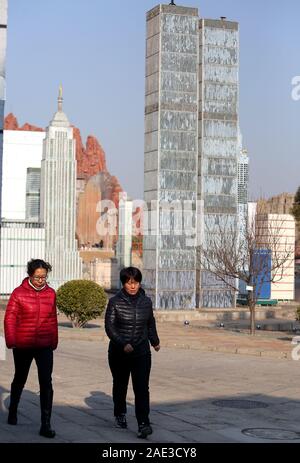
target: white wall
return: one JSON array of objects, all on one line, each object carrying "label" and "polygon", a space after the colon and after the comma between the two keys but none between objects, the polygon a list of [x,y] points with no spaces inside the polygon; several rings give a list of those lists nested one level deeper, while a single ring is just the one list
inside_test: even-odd
[{"label": "white wall", "polygon": [[26,176],[28,167],[41,167],[41,162],[43,150],[43,140],[45,137],[45,132],[20,131],[6,130],[4,132],[3,157],[3,170],[2,193],[2,217],[11,220],[25,220],[26,200]]},{"label": "white wall", "polygon": [[[279,273],[279,277],[275,279],[276,282],[271,284],[271,299],[288,300],[294,300],[295,296],[295,220],[293,216],[288,214],[269,214],[269,223],[273,224],[279,228],[280,239],[278,242],[279,256],[281,251],[283,255],[290,249],[291,253],[290,259],[287,260],[283,266],[283,271]],[[282,272],[282,278],[280,277]]]},{"label": "white wall", "polygon": [[248,202],[248,227],[249,227],[248,231],[250,231],[253,226],[254,228],[255,222],[255,218],[257,211],[257,203],[255,202]]},{"label": "white wall", "polygon": [[277,259],[283,259],[283,264],[280,269],[273,271],[274,282],[271,283],[271,299],[286,300],[294,300],[295,294],[294,287],[295,289],[295,220],[293,216],[288,214],[259,214],[256,218],[256,222],[259,226],[260,232],[260,238],[265,248],[271,249],[272,253],[272,260]]}]

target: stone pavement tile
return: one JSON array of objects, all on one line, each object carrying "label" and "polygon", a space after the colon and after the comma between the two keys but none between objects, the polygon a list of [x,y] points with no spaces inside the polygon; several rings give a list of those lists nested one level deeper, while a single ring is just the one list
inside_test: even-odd
[{"label": "stone pavement tile", "polygon": [[166,427],[156,427],[152,435],[148,436],[148,440],[149,442],[158,443],[186,443],[186,438],[183,436],[181,431],[179,432],[171,431]]},{"label": "stone pavement tile", "polygon": [[53,427],[56,431],[57,437],[66,442],[77,442],[78,440],[93,439],[96,443],[99,439],[99,433],[95,432],[96,431],[90,429],[85,425],[78,423],[69,422],[67,423],[53,423]]},{"label": "stone pavement tile", "polygon": [[141,443],[141,439],[137,438],[137,426],[133,427],[128,427],[127,429],[123,429],[115,428],[113,424],[109,427],[102,427],[88,426],[86,432],[93,432],[103,442],[107,442],[118,443],[116,442],[125,443]]},{"label": "stone pavement tile", "polygon": [[[5,430],[5,426],[0,426],[0,442],[6,443],[15,442],[23,443],[30,442],[38,442],[42,443],[49,442],[49,440],[39,435],[40,424],[31,423],[30,425],[18,424],[17,426],[13,426],[7,425]],[[55,441],[63,442],[63,440],[58,437]],[[50,442],[55,442],[51,438]]]},{"label": "stone pavement tile", "polygon": [[[200,417],[196,415],[189,414],[189,413],[185,411],[173,412],[168,413],[171,419],[172,417],[176,418],[179,422],[183,423],[182,426],[191,426],[202,427],[204,423],[217,418],[215,415],[209,415],[205,410],[202,411],[202,416]],[[231,422],[230,420],[229,423]]]},{"label": "stone pavement tile", "polygon": [[[19,406],[18,411],[18,424],[23,425],[31,424],[34,420],[34,422],[39,422],[40,420],[40,413],[39,408],[34,406],[30,405],[30,408],[26,405],[23,400],[22,405]],[[0,423],[6,423],[7,419],[8,411],[6,408],[1,410],[0,417]]]},{"label": "stone pavement tile", "polygon": [[40,424],[40,411],[31,411],[20,407],[18,411],[18,425],[27,425],[31,426],[33,422],[36,425]]},{"label": "stone pavement tile", "polygon": [[[283,398],[282,400],[277,400],[279,399],[273,396],[273,391],[268,386],[265,393],[263,393],[249,394],[249,400],[261,401],[269,405],[269,410],[271,406],[273,410],[276,406],[281,406],[281,403],[289,403],[291,402]],[[300,407],[300,402],[298,404]]]},{"label": "stone pavement tile", "polygon": [[279,401],[282,402],[289,402],[289,400],[298,402],[300,405],[300,380],[298,377],[297,380],[297,384],[291,387],[287,386],[280,388],[276,388],[276,390],[272,390],[271,393],[273,398],[275,399],[276,403],[278,403],[278,399],[283,399]]},{"label": "stone pavement tile", "polygon": [[53,423],[54,426],[61,423],[63,425],[67,424],[65,423],[70,423],[70,420],[67,414],[68,413],[60,412],[62,411],[55,406],[54,406],[52,410],[52,414],[51,423]]},{"label": "stone pavement tile", "polygon": [[300,412],[300,401],[298,400],[288,400],[285,398],[281,401],[275,400],[273,399],[274,402],[273,407],[274,410],[281,409],[279,408],[284,407],[286,411],[290,410],[294,410],[298,409],[298,412]]},{"label": "stone pavement tile", "polygon": [[[108,409],[93,409],[85,407],[80,407],[82,414],[83,412],[92,424],[92,422],[97,423],[99,420],[107,422],[111,422],[113,419],[113,410],[112,408]],[[78,421],[80,421],[80,418],[78,418]]]},{"label": "stone pavement tile", "polygon": [[288,414],[286,418],[284,416],[280,416],[280,418],[276,417],[278,416],[273,416],[272,419],[272,427],[278,428],[287,429],[297,432],[300,432],[299,419],[299,417],[295,420]]},{"label": "stone pavement tile", "polygon": [[232,423],[223,421],[220,418],[219,421],[217,417],[207,417],[207,422],[205,419],[202,421],[201,422],[201,429],[203,429],[209,431],[214,431],[216,432],[227,428],[232,425]]},{"label": "stone pavement tile", "polygon": [[13,442],[15,439],[15,435],[14,430],[11,429],[11,426],[0,423],[0,442]]},{"label": "stone pavement tile", "polygon": [[183,424],[182,420],[178,420],[177,418],[162,416],[158,414],[152,413],[151,416],[151,423],[154,427],[158,429],[162,428],[166,428],[170,431],[179,432],[183,430],[183,429],[187,431],[197,431],[198,427],[197,425],[190,423],[186,421]]},{"label": "stone pavement tile", "polygon": [[166,426],[170,431],[179,431],[183,429],[197,430],[197,423],[192,423],[186,415],[184,420],[178,417],[175,413],[173,414],[167,412],[157,407],[154,409],[153,407],[151,410],[150,420],[153,425],[157,427],[162,427]]},{"label": "stone pavement tile", "polygon": [[290,423],[292,427],[296,422],[296,425],[300,432],[300,416],[299,409],[285,409],[283,406],[281,409],[276,412],[276,411],[272,414],[272,418],[277,419],[275,418],[280,417],[283,421],[283,419],[286,420],[286,423]]},{"label": "stone pavement tile", "polygon": [[222,421],[233,424],[237,426],[246,427],[249,423],[258,424],[265,426],[270,424],[268,418],[270,416],[270,412],[268,411],[261,412],[256,409],[251,410],[247,409],[248,410],[238,409],[225,409],[223,408],[215,411],[214,418],[221,417]]},{"label": "stone pavement tile", "polygon": [[185,442],[193,443],[235,443],[239,442],[235,439],[232,439],[226,438],[218,433],[214,430],[210,430],[198,429],[198,431],[183,431],[179,434],[185,439]]},{"label": "stone pavement tile", "polygon": [[[229,441],[229,439],[233,439],[237,442],[244,443],[285,443],[289,442],[294,443],[299,443],[300,439],[293,440],[289,441],[285,440],[265,439],[263,438],[253,437],[243,434],[238,428],[232,427],[220,431],[227,441]],[[280,429],[276,427],[278,426],[271,425],[267,426],[248,426],[244,429],[255,428]],[[285,431],[287,429],[282,429]]]},{"label": "stone pavement tile", "polygon": [[[218,431],[218,435],[222,437],[225,441],[226,442],[234,441],[240,443],[249,443],[262,442],[266,442],[266,440],[264,439],[258,439],[247,436],[242,433],[240,428],[232,425],[224,429]],[[254,426],[245,426],[249,428]]]},{"label": "stone pavement tile", "polygon": [[[111,395],[112,391],[112,381],[110,381],[109,384],[94,384],[90,386],[84,398],[85,401],[90,403],[99,404],[107,406],[112,404],[112,399]],[[68,389],[68,393],[72,396],[76,396],[78,393],[77,390],[72,389]],[[78,391],[83,389],[79,387]],[[78,394],[77,396],[78,399]]]},{"label": "stone pavement tile", "polygon": [[62,408],[56,407],[55,412],[55,416],[58,416],[64,420],[75,425],[79,424],[82,426],[87,426],[93,424],[97,425],[100,419],[96,415],[87,413],[84,409],[80,409],[73,406],[71,407],[67,405]]},{"label": "stone pavement tile", "polygon": [[[86,413],[94,414],[97,416],[109,415],[112,416],[113,410],[113,403],[108,404],[94,403],[89,402],[87,405],[87,403],[79,404],[80,406],[84,407]],[[75,403],[74,406],[76,406]]]}]

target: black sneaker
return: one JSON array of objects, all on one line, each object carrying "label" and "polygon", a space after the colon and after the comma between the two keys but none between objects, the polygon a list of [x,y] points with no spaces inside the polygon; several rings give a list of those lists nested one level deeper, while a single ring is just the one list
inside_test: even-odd
[{"label": "black sneaker", "polygon": [[127,425],[126,414],[122,414],[120,415],[115,417],[115,426],[119,428],[126,429],[127,427]]},{"label": "black sneaker", "polygon": [[140,438],[147,438],[148,435],[152,434],[153,431],[151,426],[148,424],[142,423],[138,428],[138,432],[137,437]]}]

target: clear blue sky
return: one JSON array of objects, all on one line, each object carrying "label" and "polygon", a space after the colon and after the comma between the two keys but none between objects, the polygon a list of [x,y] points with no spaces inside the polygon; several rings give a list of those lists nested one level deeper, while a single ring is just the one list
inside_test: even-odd
[{"label": "clear blue sky", "polygon": [[[99,139],[106,153],[108,167],[113,175],[117,175],[123,187],[134,198],[143,198],[144,63],[145,49],[145,12],[158,4],[153,0],[9,0],[8,22],[7,75],[7,91],[6,114],[13,111],[21,124],[27,122],[46,127],[55,110],[59,83],[64,85],[64,108],[71,122],[80,128],[84,137],[91,133]],[[251,199],[285,192],[294,192],[300,184],[300,101],[296,102],[291,99],[292,77],[300,74],[300,37],[299,28],[300,0],[182,0],[174,3],[198,8],[203,18],[217,18],[223,16],[240,22],[240,123],[244,139],[244,145],[248,148],[250,157],[250,189]]]}]

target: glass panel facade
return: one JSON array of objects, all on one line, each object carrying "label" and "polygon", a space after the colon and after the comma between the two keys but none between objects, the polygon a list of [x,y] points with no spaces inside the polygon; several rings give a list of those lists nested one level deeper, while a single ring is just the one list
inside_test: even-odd
[{"label": "glass panel facade", "polygon": [[[202,97],[200,101],[200,119],[201,129],[199,133],[199,194],[204,204],[204,236],[202,237],[204,245],[210,246],[209,236],[213,233],[218,233],[222,230],[230,229],[237,226],[237,201],[238,185],[237,181],[238,137],[238,99],[239,95],[238,80],[238,64],[239,48],[238,27],[236,23],[229,23],[225,21],[212,21],[200,20],[200,58],[202,78]],[[218,281],[206,272],[202,270],[199,285],[199,306],[208,308],[215,307],[230,307],[234,305],[235,295],[222,281]]]},{"label": "glass panel facade", "polygon": [[41,168],[27,168],[26,189],[26,207],[25,216],[26,220],[33,221],[39,221],[40,204],[40,190],[41,172]]},{"label": "glass panel facade", "polygon": [[[198,19],[193,9],[183,7],[170,9],[162,5],[158,7],[157,15],[147,21],[147,48],[146,69],[149,74],[146,78],[145,155],[145,166],[154,168],[152,172],[145,170],[145,198],[149,199],[152,192],[152,198],[160,201],[155,233],[160,238],[154,242],[144,237],[144,262],[145,284],[153,299],[155,307],[163,309],[195,308],[196,268],[196,247],[195,236],[197,185],[198,121],[198,72],[199,62],[198,58],[199,48]],[[147,105],[151,91],[159,95],[157,116],[154,123],[147,113],[151,108]],[[191,201],[194,205],[187,219],[183,217],[183,201]],[[186,223],[193,227],[192,246],[188,242],[184,227]],[[159,38],[154,41],[151,37],[155,30]],[[159,49],[155,56],[151,55],[158,43]],[[160,74],[155,74],[158,69]]]}]

